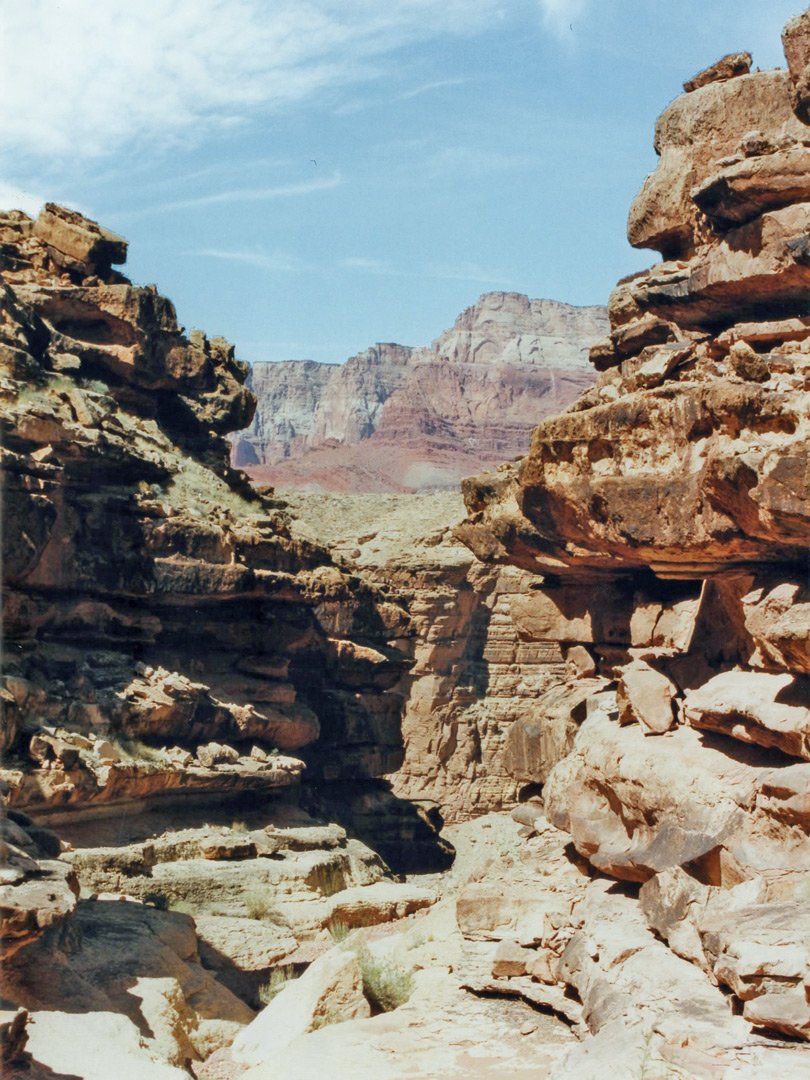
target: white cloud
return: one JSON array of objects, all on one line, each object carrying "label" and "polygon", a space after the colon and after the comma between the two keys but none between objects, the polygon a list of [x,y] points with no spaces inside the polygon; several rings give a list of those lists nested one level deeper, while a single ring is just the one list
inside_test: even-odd
[{"label": "white cloud", "polygon": [[507,286],[513,284],[500,272],[492,272],[468,261],[456,265],[442,266],[435,265],[428,267],[425,276],[443,280],[459,280],[475,282],[486,284]]},{"label": "white cloud", "polygon": [[337,265],[343,269],[357,270],[379,276],[404,276],[407,272],[395,268],[389,263],[375,258],[363,257],[349,257],[338,260]]},{"label": "white cloud", "polygon": [[124,219],[159,213],[226,203],[230,205],[239,202],[258,202],[290,197],[302,196],[334,188],[342,182],[340,174],[336,172],[330,176],[316,179],[269,187],[238,189],[217,192],[195,197],[148,206],[141,210],[125,211],[118,216]]},{"label": "white cloud", "polygon": [[404,92],[399,95],[399,100],[406,100],[434,90],[452,86],[461,85],[469,81],[465,78],[458,77],[429,82]]},{"label": "white cloud", "polygon": [[21,210],[31,217],[36,217],[44,204],[47,200],[41,196],[19,187],[0,181],[0,210]]},{"label": "white cloud", "polygon": [[530,153],[504,153],[496,149],[484,148],[476,146],[449,146],[435,152],[424,161],[420,174],[422,178],[432,178],[450,175],[457,175],[467,177],[485,177],[493,174],[506,172],[537,165],[537,155]]},{"label": "white cloud", "polygon": [[388,262],[368,257],[350,257],[339,260],[337,265],[343,268],[355,270],[379,276],[388,276],[422,278],[441,280],[461,280],[498,285],[510,285],[509,281],[499,272],[492,273],[471,262],[448,265],[429,264],[421,267],[407,269],[395,267]]},{"label": "white cloud", "polygon": [[587,0],[540,0],[540,4],[546,25],[557,35],[564,38],[572,33],[572,27],[576,31],[576,20],[584,11]]},{"label": "white cloud", "polygon": [[271,254],[253,251],[232,251],[217,249],[204,249],[188,252],[189,256],[200,257],[208,257],[223,260],[234,261],[257,268],[275,272],[290,273],[306,272],[312,269],[309,265],[295,256],[282,253],[275,253]]},{"label": "white cloud", "polygon": [[240,124],[260,110],[286,107],[325,89],[360,82],[386,74],[382,58],[399,47],[442,34],[470,34],[498,17],[498,0],[332,0],[98,0],[10,0],[4,4],[4,44],[0,78],[0,149],[35,159],[96,157],[117,152],[134,141],[145,147],[197,141],[214,126]]}]

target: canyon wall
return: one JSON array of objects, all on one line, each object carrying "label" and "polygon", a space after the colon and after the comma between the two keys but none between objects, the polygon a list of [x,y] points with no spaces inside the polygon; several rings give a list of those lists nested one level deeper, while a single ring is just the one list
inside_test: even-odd
[{"label": "canyon wall", "polygon": [[430,347],[415,348],[381,343],[350,359],[345,365],[325,365],[307,361],[255,364],[247,381],[259,401],[251,426],[233,437],[233,464],[245,467],[257,484],[339,491],[403,491],[455,487],[462,476],[526,452],[532,426],[539,417],[559,412],[594,381],[587,359],[588,347],[607,330],[606,310],[597,306],[580,308],[550,300],[532,300],[517,293],[490,293],[460,315],[454,327],[441,335]]},{"label": "canyon wall", "polygon": [[[431,904],[433,894],[395,882],[379,851],[398,869],[446,867],[453,850],[436,836],[440,820],[427,808],[395,799],[383,778],[404,759],[401,720],[414,631],[401,598],[338,566],[327,549],[292,532],[289,515],[229,466],[228,434],[251,421],[256,399],[244,386],[247,370],[226,341],[179,327],[172,304],[152,287],[135,287],[113,267],[125,261],[127,242],[72,211],[48,203],[35,222],[17,210],[0,216],[0,392],[2,399],[3,536],[2,819],[0,1050],[27,1075],[131,1075],[159,1080],[180,1075],[227,1044],[254,1017],[260,987],[283,958],[303,968],[313,956],[298,949],[335,921],[380,922]],[[297,804],[315,801],[357,820],[352,837],[332,817],[313,819]],[[355,808],[371,802],[375,813],[362,817]]]},{"label": "canyon wall", "polygon": [[[810,540],[810,133],[806,114],[810,11],[788,23],[784,40],[790,69],[750,73],[751,56],[729,56],[694,80],[657,122],[655,144],[660,160],[630,209],[630,242],[662,252],[665,261],[618,284],[609,301],[611,333],[590,352],[600,374],[594,387],[560,416],[542,421],[522,462],[464,483],[467,518],[454,532],[489,566],[516,566],[535,579],[510,608],[523,642],[565,644],[602,687],[567,713],[575,731],[568,746],[552,742],[561,722],[552,712],[516,720],[508,736],[513,777],[541,784],[547,824],[538,805],[519,808],[529,833],[555,827],[568,834],[592,882],[557,900],[538,942],[519,937],[511,973],[578,995],[591,1036],[551,1075],[583,1078],[638,1057],[651,1075],[721,1076],[800,1075],[807,1062],[778,1039],[810,1039],[810,954],[803,928],[810,914],[810,596],[806,571]],[[481,931],[470,908],[468,929]],[[569,673],[569,695],[580,682]]]}]

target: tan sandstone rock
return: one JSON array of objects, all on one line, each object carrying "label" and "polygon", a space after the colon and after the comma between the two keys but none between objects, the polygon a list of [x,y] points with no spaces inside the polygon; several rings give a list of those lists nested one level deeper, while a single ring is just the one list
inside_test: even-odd
[{"label": "tan sandstone rock", "polygon": [[323,1026],[370,1015],[370,1007],[363,994],[363,979],[358,959],[353,952],[334,949],[313,963],[300,978],[289,983],[236,1038],[230,1051],[235,1061],[250,1065],[259,1065],[276,1059],[296,1037]]}]

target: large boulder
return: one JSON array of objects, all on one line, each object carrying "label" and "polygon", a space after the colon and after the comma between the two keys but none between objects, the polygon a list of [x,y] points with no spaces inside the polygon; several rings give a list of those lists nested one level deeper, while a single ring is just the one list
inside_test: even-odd
[{"label": "large boulder", "polygon": [[363,993],[363,978],[358,959],[353,952],[334,949],[312,963],[303,976],[287,984],[232,1043],[231,1054],[235,1061],[249,1065],[259,1065],[275,1059],[296,1037],[326,1025],[370,1016],[370,1007]]},{"label": "large boulder", "polygon": [[694,727],[723,733],[745,742],[776,748],[792,756],[810,761],[810,686],[806,678],[789,673],[775,674],[760,672],[732,671],[717,675],[701,687],[688,693],[684,702],[684,717]]},{"label": "large boulder", "polygon": [[782,41],[791,81],[791,98],[794,110],[798,118],[806,124],[810,124],[810,10],[789,19],[783,30]]}]

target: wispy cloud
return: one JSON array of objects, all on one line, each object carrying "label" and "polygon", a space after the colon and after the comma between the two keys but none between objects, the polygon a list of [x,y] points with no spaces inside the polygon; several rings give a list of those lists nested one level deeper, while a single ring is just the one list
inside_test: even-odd
[{"label": "wispy cloud", "polygon": [[231,251],[219,249],[203,249],[188,252],[189,256],[212,258],[238,262],[253,267],[274,272],[291,273],[300,273],[309,271],[313,269],[310,265],[294,256],[283,253],[269,253],[254,251]]},{"label": "wispy cloud", "polygon": [[136,143],[148,150],[178,142],[197,143],[215,127],[239,125],[263,111],[286,108],[322,92],[390,75],[390,64],[381,61],[401,47],[448,34],[466,35],[497,21],[503,0],[340,0],[137,0],[72,0],[58,4],[50,0],[27,0],[3,5],[4,34],[7,44],[0,67],[0,149],[31,161],[80,160],[112,154]]},{"label": "wispy cloud", "polygon": [[389,262],[369,257],[349,257],[338,260],[337,264],[340,268],[360,271],[378,276],[404,276],[407,272],[392,266]]},{"label": "wispy cloud", "polygon": [[425,276],[443,280],[460,280],[492,285],[500,285],[505,286],[513,284],[502,273],[485,269],[474,263],[467,262],[453,265],[434,265],[427,268]]},{"label": "wispy cloud", "polygon": [[539,0],[545,24],[557,35],[563,38],[570,34],[572,29],[577,30],[575,21],[584,11],[588,0]]},{"label": "wispy cloud", "polygon": [[386,261],[370,257],[351,257],[338,260],[337,265],[342,268],[378,276],[388,276],[445,280],[463,280],[494,285],[512,285],[501,272],[491,272],[472,262],[464,262],[457,264],[429,264],[409,268],[397,267]]},{"label": "wispy cloud", "polygon": [[449,146],[436,151],[427,158],[421,171],[422,176],[432,177],[450,174],[462,175],[466,177],[480,177],[526,167],[536,163],[538,155],[529,153],[505,153],[496,149],[488,149],[475,146]]},{"label": "wispy cloud", "polygon": [[235,189],[152,205],[119,214],[119,218],[123,219],[161,213],[221,204],[232,204],[240,202],[260,202],[283,198],[303,196],[335,188],[342,183],[340,173],[336,172],[329,177],[268,187]]},{"label": "wispy cloud", "polygon": [[461,85],[469,81],[467,78],[457,77],[429,82],[404,92],[397,96],[399,100],[406,100],[434,90],[452,86]]}]

